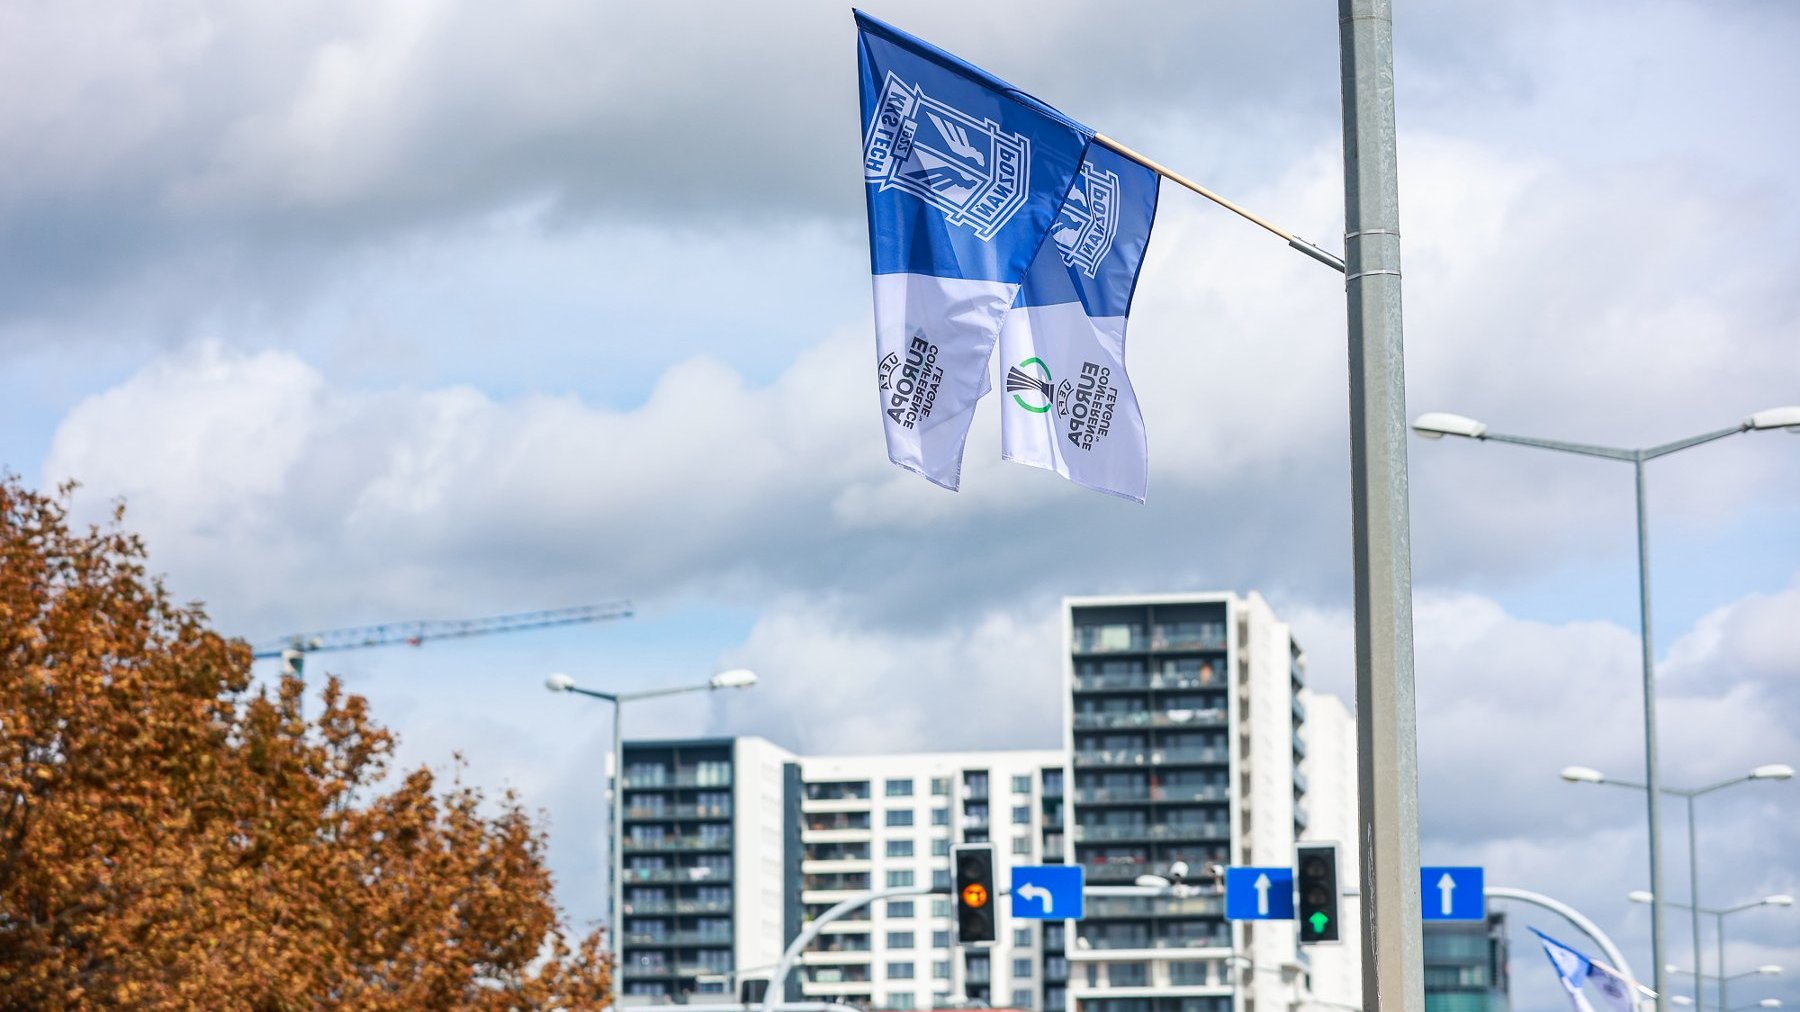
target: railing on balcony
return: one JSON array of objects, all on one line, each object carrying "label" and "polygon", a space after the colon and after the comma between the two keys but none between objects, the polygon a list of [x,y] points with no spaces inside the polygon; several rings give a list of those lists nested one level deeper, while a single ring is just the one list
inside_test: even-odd
[{"label": "railing on balcony", "polygon": [[1307,755],[1307,749],[1303,738],[1297,732],[1292,735],[1292,741],[1293,753],[1296,757],[1303,758]]},{"label": "railing on balcony", "polygon": [[1088,842],[1185,839],[1217,840],[1230,838],[1228,823],[1182,823],[1177,823],[1077,826],[1073,835],[1077,842]]},{"label": "railing on balcony", "polygon": [[1153,916],[1216,916],[1222,914],[1222,904],[1216,895],[1177,898],[1163,897],[1139,899],[1135,898],[1097,897],[1086,901],[1084,913],[1087,918],[1136,918]]},{"label": "railing on balcony", "polygon": [[1223,624],[1208,623],[1193,627],[1173,626],[1154,626],[1150,635],[1150,648],[1159,651],[1223,651],[1227,649],[1227,638]]},{"label": "railing on balcony", "polygon": [[803,891],[832,891],[865,890],[870,889],[871,875],[864,874],[810,875],[804,876],[802,884]]},{"label": "railing on balcony", "polygon": [[723,883],[729,881],[731,875],[729,869],[721,868],[634,869],[628,868],[624,870],[624,881],[628,883],[677,883],[684,882]]},{"label": "railing on balcony", "polygon": [[628,851],[706,851],[729,850],[731,846],[731,837],[727,834],[719,837],[697,836],[625,837],[623,850]]},{"label": "railing on balcony", "polygon": [[1078,802],[1096,803],[1223,801],[1228,799],[1228,788],[1223,785],[1192,785],[1171,785],[1116,787],[1077,787],[1076,798]]},{"label": "railing on balcony", "polygon": [[690,768],[673,772],[626,774],[624,784],[627,789],[650,789],[679,787],[729,787],[732,783],[730,772],[710,772],[702,774]]},{"label": "railing on balcony", "polygon": [[1190,747],[1184,748],[1144,749],[1138,748],[1076,751],[1072,757],[1077,768],[1136,767],[1155,765],[1206,764],[1228,762],[1228,750],[1221,747]]},{"label": "railing on balcony", "polygon": [[838,967],[827,967],[819,966],[806,968],[808,982],[818,984],[866,983],[872,981],[868,967],[860,965],[849,965]]},{"label": "railing on balcony", "polygon": [[1143,651],[1148,648],[1149,640],[1146,629],[1142,625],[1120,626],[1080,626],[1073,630],[1072,651],[1077,654],[1100,654]]},{"label": "railing on balcony", "polygon": [[671,966],[658,964],[646,965],[635,963],[627,963],[623,968],[623,976],[628,979],[635,978],[665,978],[673,975],[676,971]]},{"label": "railing on balcony", "polygon": [[1077,712],[1072,715],[1075,729],[1111,728],[1223,727],[1227,721],[1227,712],[1221,708],[1202,709],[1110,711],[1095,711]]},{"label": "railing on balcony", "polygon": [[1073,688],[1079,692],[1169,690],[1182,689],[1225,688],[1224,679],[1212,672],[1134,671],[1130,672],[1088,672],[1075,675]]}]

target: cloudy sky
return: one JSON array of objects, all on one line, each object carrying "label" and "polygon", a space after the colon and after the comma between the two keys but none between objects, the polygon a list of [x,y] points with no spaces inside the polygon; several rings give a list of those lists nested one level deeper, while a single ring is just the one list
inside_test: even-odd
[{"label": "cloudy sky", "polygon": [[[417,763],[468,759],[467,775],[548,813],[563,904],[583,923],[599,914],[605,712],[540,689],[550,669],[613,689],[680,683],[746,663],[765,678],[754,692],[642,705],[629,716],[633,734],[755,733],[813,752],[1045,745],[1059,741],[1058,598],[1069,593],[1256,588],[1295,624],[1321,691],[1350,692],[1345,353],[1340,279],[1185,191],[1166,190],[1132,322],[1131,360],[1153,454],[1148,506],[1137,507],[998,460],[997,415],[977,416],[962,494],[944,493],[886,463],[874,398],[851,17],[841,4],[333,3],[14,1],[0,6],[0,465],[39,486],[76,477],[85,515],[122,496],[173,589],[246,638],[394,619],[473,616],[630,597],[640,614],[624,624],[315,659],[370,696]],[[1396,26],[1410,411],[1457,410],[1510,432],[1639,447],[1733,424],[1757,409],[1800,402],[1800,134],[1794,128],[1800,9],[1787,3],[1405,3]],[[1630,468],[1491,444],[1413,442],[1412,475],[1424,853],[1428,862],[1486,864],[1490,881],[1556,894],[1612,930],[1647,977],[1647,917],[1624,896],[1646,884],[1641,795],[1556,781],[1564,764],[1642,775]],[[1342,229],[1336,18],[1318,3],[874,3],[871,9],[1017,83],[1333,250]],[[1800,437],[1758,432],[1655,463],[1649,478],[1665,780],[1698,785],[1800,753]],[[1746,784],[1701,802],[1702,901],[1722,905],[1800,889],[1800,786]],[[1783,962],[1800,978],[1800,912],[1736,916],[1727,970]],[[1513,962],[1517,1008],[1562,1007],[1544,961],[1520,939]],[[1683,824],[1671,812],[1668,895],[1687,897]],[[1738,985],[1735,1000],[1800,996],[1792,980]],[[1685,922],[1671,922],[1671,956],[1691,966]]]}]

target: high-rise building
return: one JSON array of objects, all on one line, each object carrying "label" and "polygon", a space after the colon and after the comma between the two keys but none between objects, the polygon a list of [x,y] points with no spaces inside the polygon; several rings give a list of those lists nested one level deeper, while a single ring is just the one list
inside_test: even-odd
[{"label": "high-rise building", "polygon": [[1493,911],[1484,922],[1426,922],[1423,934],[1425,1010],[1429,1012],[1507,1012],[1509,1005],[1508,951],[1505,914]]},{"label": "high-rise building", "polygon": [[787,752],[758,737],[625,742],[623,843],[624,947],[620,976],[624,999],[649,1002],[674,1000],[689,993],[722,993],[736,968],[772,965],[797,927],[798,842],[791,839],[799,787]]},{"label": "high-rise building", "polygon": [[1213,890],[1188,899],[1122,899],[1097,901],[1080,924],[1071,992],[1084,1012],[1223,1012],[1253,1002],[1256,1009],[1286,1008],[1300,991],[1305,973],[1292,922],[1226,922],[1213,869],[1225,865],[1292,866],[1295,839],[1309,824],[1299,761],[1305,756],[1302,655],[1290,632],[1258,594],[1207,593],[1065,599],[1067,739],[1073,770],[1074,853],[1093,884],[1129,884],[1144,876],[1172,877],[1171,869],[1184,862],[1188,880],[1213,885]]}]

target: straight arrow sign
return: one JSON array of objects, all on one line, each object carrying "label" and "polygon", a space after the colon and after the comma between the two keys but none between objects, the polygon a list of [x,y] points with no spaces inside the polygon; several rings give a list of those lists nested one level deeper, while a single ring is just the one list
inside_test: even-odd
[{"label": "straight arrow sign", "polygon": [[1265,917],[1269,914],[1269,896],[1270,880],[1267,873],[1259,874],[1253,885],[1257,893],[1258,916]]},{"label": "straight arrow sign", "polygon": [[1225,870],[1225,914],[1229,920],[1292,920],[1294,916],[1294,873],[1292,868],[1268,866],[1232,866]]},{"label": "straight arrow sign", "polygon": [[[1484,871],[1481,867],[1457,866],[1426,866],[1421,868],[1422,917],[1426,920],[1479,921],[1485,919]],[[1437,902],[1432,902],[1431,897],[1435,891]]]}]

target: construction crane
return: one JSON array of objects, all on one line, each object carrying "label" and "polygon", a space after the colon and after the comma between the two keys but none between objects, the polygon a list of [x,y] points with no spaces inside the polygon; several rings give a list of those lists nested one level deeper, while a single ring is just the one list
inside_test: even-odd
[{"label": "construction crane", "polygon": [[463,638],[629,618],[633,614],[629,600],[464,620],[424,620],[355,627],[292,635],[254,647],[253,656],[258,659],[282,658],[284,673],[298,677],[302,674],[304,655],[311,653],[369,648],[401,644],[417,646],[431,640]]}]

